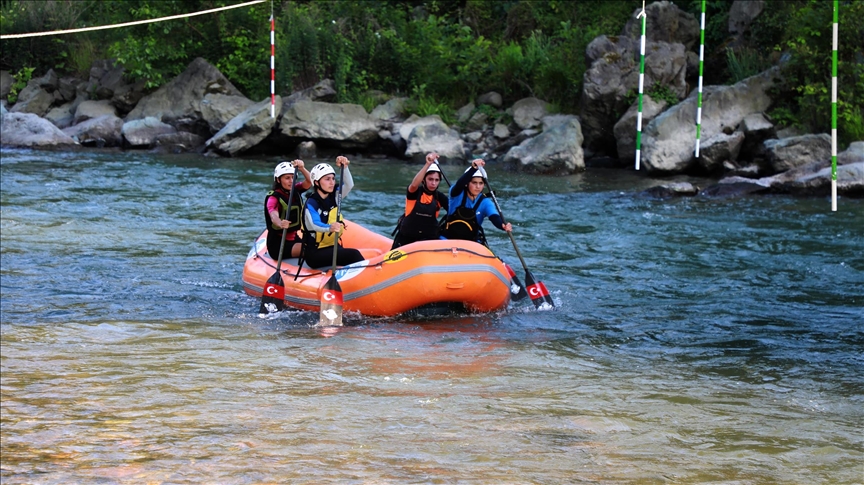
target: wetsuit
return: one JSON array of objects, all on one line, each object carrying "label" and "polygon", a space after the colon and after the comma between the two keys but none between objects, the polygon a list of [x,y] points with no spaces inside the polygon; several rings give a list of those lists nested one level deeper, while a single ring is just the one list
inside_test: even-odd
[{"label": "wetsuit", "polygon": [[[281,187],[269,192],[265,198],[265,223],[268,230],[267,239],[267,249],[270,256],[274,261],[278,259],[283,229],[273,223],[269,212],[277,209],[281,220],[289,219],[291,223],[286,233],[286,242],[283,251],[283,257],[290,257],[292,245],[301,242],[298,232],[301,226],[300,215],[302,204],[300,195],[303,190],[302,186],[303,182],[297,182],[294,187],[294,201],[289,204],[289,194],[283,191]],[[290,204],[290,213],[287,212]]]},{"label": "wetsuit", "polygon": [[397,234],[393,243],[393,249],[403,245],[422,240],[433,240],[439,238],[438,217],[440,207],[449,210],[449,202],[447,197],[438,190],[431,192],[425,188],[425,184],[421,184],[417,191],[406,190],[406,207],[404,217],[400,218]]}]

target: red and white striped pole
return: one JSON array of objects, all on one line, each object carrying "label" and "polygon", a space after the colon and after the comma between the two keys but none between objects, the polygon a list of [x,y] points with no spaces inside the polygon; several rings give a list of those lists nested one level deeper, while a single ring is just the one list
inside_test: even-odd
[{"label": "red and white striped pole", "polygon": [[275,118],[275,19],[271,9],[270,25],[271,27],[270,34],[271,54],[270,58],[271,76],[270,86],[271,98],[271,118]]}]

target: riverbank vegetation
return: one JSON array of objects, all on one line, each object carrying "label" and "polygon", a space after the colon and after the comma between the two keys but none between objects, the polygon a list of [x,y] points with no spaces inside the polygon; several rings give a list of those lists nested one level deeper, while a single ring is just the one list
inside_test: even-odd
[{"label": "riverbank vegetation", "polygon": [[[530,95],[546,100],[562,112],[578,114],[587,44],[600,35],[618,35],[641,3],[634,1],[431,0],[427,1],[367,0],[359,1],[307,2],[275,2],[277,92],[283,95],[312,85],[324,78],[334,78],[339,102],[354,102],[371,109],[377,101],[370,90],[413,97],[419,114],[437,113],[451,120],[453,111],[486,91],[497,91],[510,102]],[[196,57],[203,57],[220,69],[239,89],[252,99],[262,99],[269,94],[270,2],[218,13],[131,27],[65,35],[3,40],[0,69],[11,70],[19,84],[25,74],[39,75],[49,70],[86,77],[94,59],[111,58],[121,62],[132,80],[144,80],[149,88],[156,88],[181,72]],[[785,126],[796,126],[806,132],[826,132],[830,126],[832,1],[828,0],[769,1],[743,39],[731,39],[727,24],[733,0],[707,1],[705,84],[730,84],[779,62],[784,73],[770,116]],[[58,30],[143,20],[237,4],[227,0],[3,0],[0,4],[0,22],[3,34]],[[864,0],[840,1],[839,134],[844,144],[864,137],[864,25]],[[701,0],[688,0],[679,5],[699,19]]]}]

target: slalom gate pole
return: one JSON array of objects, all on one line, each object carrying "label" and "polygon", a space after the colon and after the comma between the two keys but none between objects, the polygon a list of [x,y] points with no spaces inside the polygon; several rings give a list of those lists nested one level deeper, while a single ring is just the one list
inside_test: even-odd
[{"label": "slalom gate pole", "polygon": [[705,18],[706,0],[702,0],[701,5],[701,25],[700,40],[699,63],[698,88],[697,101],[696,130],[695,158],[699,158],[700,154],[701,124],[702,114],[703,78],[704,50],[705,28]]},{"label": "slalom gate pole", "polygon": [[833,37],[832,60],[832,75],[831,112],[832,116],[831,127],[831,135],[832,139],[831,152],[831,183],[832,211],[837,211],[837,93],[838,87],[837,82],[838,60],[839,12],[839,0],[834,0],[833,13]]},{"label": "slalom gate pole", "polygon": [[275,18],[273,12],[273,4],[271,0],[270,33],[271,54],[270,58],[271,78],[270,82],[271,104],[271,118],[275,118]]},{"label": "slalom gate pole", "polygon": [[645,55],[646,33],[646,20],[647,16],[645,10],[645,0],[643,0],[643,9],[637,17],[642,19],[641,30],[640,66],[639,83],[638,103],[637,124],[636,144],[635,167],[637,171],[640,169],[641,149],[642,119],[643,100],[644,80]]}]

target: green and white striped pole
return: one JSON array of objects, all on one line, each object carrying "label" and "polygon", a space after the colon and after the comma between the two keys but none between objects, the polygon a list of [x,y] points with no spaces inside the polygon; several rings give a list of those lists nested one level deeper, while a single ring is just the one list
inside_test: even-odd
[{"label": "green and white striped pole", "polygon": [[832,142],[831,155],[832,168],[831,173],[832,211],[837,211],[837,91],[838,41],[839,29],[838,25],[839,21],[839,0],[834,0],[833,15],[833,38],[832,61],[832,81],[831,110],[832,114],[831,129]]},{"label": "green and white striped pole", "polygon": [[705,18],[706,0],[702,0],[700,43],[699,60],[698,90],[697,99],[696,133],[695,157],[699,159],[700,153],[701,124],[702,110],[703,80],[704,47],[705,31]]},{"label": "green and white striped pole", "polygon": [[635,170],[640,170],[641,148],[642,120],[644,80],[645,52],[646,38],[646,20],[647,16],[645,10],[645,1],[643,0],[643,9],[637,17],[642,19],[641,30],[640,66],[638,104],[637,125],[636,146]]}]

